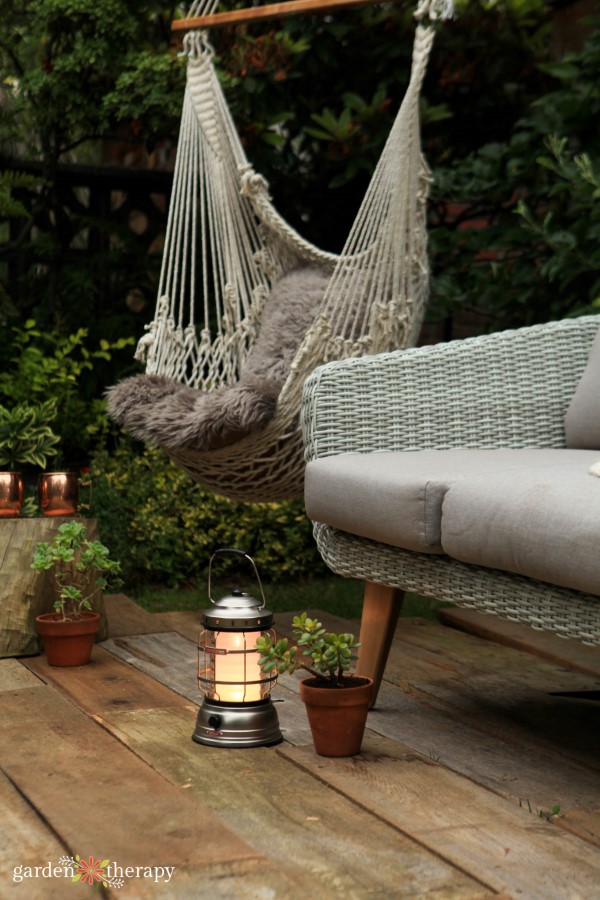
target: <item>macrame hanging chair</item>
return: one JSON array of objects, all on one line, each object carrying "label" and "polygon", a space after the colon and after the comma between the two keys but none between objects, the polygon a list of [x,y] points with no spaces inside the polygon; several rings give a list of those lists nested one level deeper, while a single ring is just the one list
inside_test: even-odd
[{"label": "macrame hanging chair", "polygon": [[[131,434],[166,450],[173,461],[214,492],[243,501],[272,501],[299,496],[303,491],[304,459],[299,417],[304,380],[315,367],[327,361],[413,346],[419,334],[428,293],[425,216],[429,171],[421,154],[418,103],[436,20],[452,16],[451,0],[422,0],[415,14],[417,21],[409,86],[341,255],[324,252],[303,239],[274,209],[265,179],[254,171],[243,150],[213,64],[213,54],[205,29],[186,33],[187,81],[155,318],[140,341],[135,357],[146,364],[146,374],[127,379],[108,391],[110,414]],[[196,0],[189,16],[213,14],[218,0]]]}]

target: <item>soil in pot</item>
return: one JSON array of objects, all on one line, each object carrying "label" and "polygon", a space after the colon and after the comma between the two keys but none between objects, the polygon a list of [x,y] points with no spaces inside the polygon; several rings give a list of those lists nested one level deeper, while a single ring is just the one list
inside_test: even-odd
[{"label": "soil in pot", "polygon": [[300,687],[300,696],[305,704],[317,755],[329,757],[342,757],[353,756],[360,752],[373,686],[372,680],[365,677],[352,676],[347,679],[348,686],[340,687],[325,686],[319,679],[311,678],[302,681]]},{"label": "soil in pot", "polygon": [[36,629],[42,638],[47,659],[49,665],[56,667],[67,667],[84,665],[90,661],[95,638],[100,626],[100,617],[98,613],[92,612],[85,612],[80,620],[64,622],[59,615],[52,613],[41,615],[35,618]]}]

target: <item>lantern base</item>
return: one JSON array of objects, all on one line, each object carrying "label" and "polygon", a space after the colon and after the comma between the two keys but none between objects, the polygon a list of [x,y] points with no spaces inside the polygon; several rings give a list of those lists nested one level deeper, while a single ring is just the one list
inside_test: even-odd
[{"label": "lantern base", "polygon": [[251,703],[231,704],[205,699],[199,711],[195,730],[192,737],[195,742],[209,746],[222,747],[237,747],[244,748],[260,746],[268,746],[280,743],[283,739],[279,726],[276,710],[271,700],[267,699]]}]

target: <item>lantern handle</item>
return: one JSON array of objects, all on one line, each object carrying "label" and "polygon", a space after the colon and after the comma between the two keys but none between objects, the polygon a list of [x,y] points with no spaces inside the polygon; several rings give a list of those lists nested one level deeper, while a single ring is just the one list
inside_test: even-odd
[{"label": "lantern handle", "polygon": [[211,584],[211,577],[212,565],[214,558],[218,555],[236,555],[248,560],[251,564],[254,570],[255,576],[260,589],[262,600],[262,605],[256,608],[263,609],[266,607],[266,600],[261,580],[254,560],[244,551],[231,548],[218,548],[212,555],[209,562],[208,579],[208,593],[210,602],[214,605],[215,601],[212,599]]}]

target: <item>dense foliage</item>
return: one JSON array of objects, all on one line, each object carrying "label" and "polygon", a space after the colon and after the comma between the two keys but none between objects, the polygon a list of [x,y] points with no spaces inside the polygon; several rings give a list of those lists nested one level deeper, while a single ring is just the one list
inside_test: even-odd
[{"label": "dense foliage", "polygon": [[552,88],[532,102],[504,141],[489,142],[463,159],[436,170],[433,193],[435,213],[430,231],[434,264],[434,310],[441,317],[466,308],[481,316],[479,328],[513,327],[597,310],[600,298],[600,201],[598,178],[600,171],[600,133],[596,127],[600,110],[600,28],[593,29],[581,52],[567,54],[560,63],[548,63],[541,67],[552,80]]},{"label": "dense foliage", "polygon": [[143,583],[192,584],[199,578],[204,578],[210,556],[217,547],[235,547],[243,549],[253,557],[262,577],[271,582],[319,574],[325,571],[312,537],[312,528],[300,501],[258,504],[245,504],[217,496],[190,480],[189,476],[170,462],[164,453],[148,448],[141,450],[124,441],[114,453],[101,452],[96,455],[91,472],[94,485],[94,514],[98,519],[101,534],[110,539],[111,551],[121,560],[126,584],[133,585]]},{"label": "dense foliage", "polygon": [[[185,65],[170,37],[169,21],[184,8],[173,0],[6,0],[0,47],[0,324],[0,404],[7,409],[22,402],[53,402],[63,462],[84,464],[95,447],[95,511],[130,584],[151,581],[183,584],[200,578],[215,546],[238,546],[250,551],[266,579],[293,578],[323,570],[301,504],[238,505],[203,490],[157,452],[126,443],[116,447],[101,398],[104,388],[132,369],[130,346],[149,318],[161,243],[154,252],[109,210],[67,210],[59,190],[60,165],[67,163],[101,164],[115,145],[144,148],[136,160],[153,162],[176,143]],[[470,314],[469,328],[483,332],[592,310],[600,293],[600,133],[600,30],[592,25],[585,49],[557,61],[551,53],[551,5],[541,0],[457,0],[458,17],[439,28],[422,96],[423,148],[434,173],[429,216],[434,293],[428,318],[443,322],[449,338],[457,319]],[[407,1],[325,17],[291,18],[261,29],[222,30],[214,35],[218,67],[244,146],[256,169],[267,174],[278,209],[309,239],[328,249],[340,249],[407,85],[413,34],[412,4]],[[96,235],[91,251],[77,251],[79,234]],[[138,309],[126,302],[132,289],[145,295]]]},{"label": "dense foliage", "polygon": [[[185,65],[171,40],[168,24],[183,4],[153,0],[24,0],[8,0],[6,27],[0,37],[0,166],[33,160],[39,163],[38,187],[27,193],[28,217],[12,229],[9,242],[0,248],[0,282],[5,284],[4,309],[48,327],[71,331],[88,326],[94,339],[141,333],[156,289],[157,257],[108,215],[66,209],[56,187],[59,162],[101,162],[107,139],[151,149],[172,147],[176,139]],[[328,249],[341,248],[408,82],[414,29],[412,1],[402,3],[351,10],[335,16],[288,18],[266,28],[221,29],[213,35],[219,70],[245,149],[258,170],[267,174],[280,212],[312,241]],[[512,125],[552,79],[535,65],[548,59],[548,6],[541,0],[458,0],[459,16],[440,27],[427,78],[422,108],[424,149],[432,166],[443,169],[490,140],[507,141]],[[74,253],[74,245],[85,226],[98,233],[93,252],[83,258]],[[142,290],[147,302],[142,314],[125,307],[130,289]]]},{"label": "dense foliage", "polygon": [[[53,331],[45,331],[38,328],[34,320],[27,320],[22,328],[7,329],[4,338],[6,349],[0,373],[0,409],[5,405],[7,412],[12,408],[13,429],[19,422],[22,428],[33,415],[36,426],[50,425],[58,440],[50,443],[56,466],[87,466],[91,452],[112,430],[106,415],[106,403],[102,396],[103,378],[115,354],[129,349],[133,339],[123,337],[112,343],[103,338],[95,348],[90,348],[87,329],[81,327],[76,333],[64,336]],[[33,455],[39,455],[41,451],[37,448]],[[3,425],[8,430],[8,418]],[[49,455],[46,449],[42,456]],[[31,461],[23,457],[22,462]],[[59,440],[58,448],[53,446]]]}]

